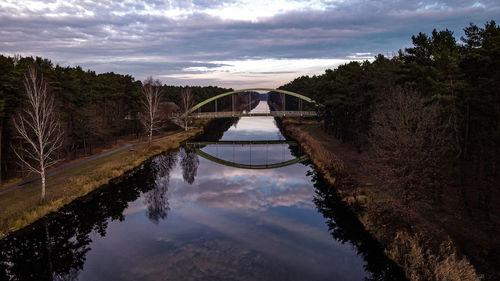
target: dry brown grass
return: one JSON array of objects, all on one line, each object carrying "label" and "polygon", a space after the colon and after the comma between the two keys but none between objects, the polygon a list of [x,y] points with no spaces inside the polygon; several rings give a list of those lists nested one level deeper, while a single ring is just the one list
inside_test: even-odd
[{"label": "dry brown grass", "polygon": [[345,168],[343,162],[333,153],[325,148],[320,141],[312,137],[308,134],[302,130],[295,126],[286,126],[285,124],[287,133],[294,137],[301,145],[314,163],[322,172],[330,183],[334,184],[335,180],[335,176],[342,176],[345,172]]},{"label": "dry brown grass", "polygon": [[[286,132],[296,139],[311,158],[313,162],[322,172],[331,184],[335,185],[340,195],[356,212],[360,220],[364,225],[382,244],[387,246],[387,254],[404,269],[408,277],[412,280],[481,280],[481,276],[477,274],[475,269],[466,258],[458,258],[455,247],[448,240],[443,239],[444,233],[431,224],[427,219],[405,208],[398,198],[398,194],[373,183],[379,180],[371,178],[372,183],[367,185],[370,179],[370,175],[359,175],[357,170],[353,170],[352,166],[358,164],[351,162],[349,166],[330,149],[336,141],[322,135],[311,134],[311,127],[296,124],[292,121],[287,120],[283,123]],[[426,241],[435,240],[428,243],[422,243],[419,236],[413,236],[399,230],[409,228],[406,219],[411,214],[413,231],[422,230],[422,235],[426,236]],[[440,250],[434,253],[430,253],[430,244],[439,245]],[[399,231],[398,239],[394,240],[395,233]],[[318,129],[317,125],[312,131]]]},{"label": "dry brown grass", "polygon": [[38,204],[40,195],[40,184],[35,182],[4,194],[0,195],[0,238],[9,233],[30,224],[49,213],[55,211],[79,197],[83,196],[132,169],[151,157],[165,151],[178,148],[182,142],[202,132],[202,129],[194,129],[189,131],[179,133],[153,141],[151,146],[142,143],[95,160],[48,178],[46,202],[42,205]]},{"label": "dry brown grass", "polygon": [[473,267],[465,257],[459,258],[450,240],[444,241],[440,246],[439,252],[435,254],[429,250],[424,249],[422,241],[418,235],[410,235],[405,232],[399,232],[387,252],[388,256],[402,266],[410,280],[415,281],[478,281],[482,279],[482,276],[478,275]]}]

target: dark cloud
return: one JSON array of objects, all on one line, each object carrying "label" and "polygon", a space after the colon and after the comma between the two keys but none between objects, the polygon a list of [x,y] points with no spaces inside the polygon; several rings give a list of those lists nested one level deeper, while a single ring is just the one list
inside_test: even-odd
[{"label": "dark cloud", "polygon": [[[8,1],[0,5],[0,53],[45,56],[60,64],[76,64],[102,72],[109,71],[130,73],[140,79],[149,75],[190,74],[182,69],[200,66],[217,69],[217,65],[209,64],[214,61],[260,59],[343,58],[347,59],[355,57],[355,53],[392,53],[409,45],[411,35],[421,32],[429,33],[433,28],[453,30],[458,38],[462,33],[461,29],[471,22],[481,24],[488,20],[497,19],[500,14],[500,4],[495,1],[365,1],[323,2],[322,9],[304,8],[283,13],[278,11],[274,16],[249,20],[224,19],[223,7],[236,4],[240,1],[195,0],[191,1],[90,1],[70,3],[55,1],[39,6],[27,6]],[[268,69],[264,65],[259,74],[275,75],[287,71]],[[212,12],[221,8],[220,15]]]}]

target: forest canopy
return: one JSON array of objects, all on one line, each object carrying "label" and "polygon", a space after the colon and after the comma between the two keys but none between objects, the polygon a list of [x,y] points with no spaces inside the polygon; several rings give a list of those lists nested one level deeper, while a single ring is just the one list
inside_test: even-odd
[{"label": "forest canopy", "polygon": [[[481,27],[471,23],[464,31],[464,35],[458,42],[451,30],[433,30],[430,35],[420,33],[411,37],[414,46],[399,51],[398,55],[388,58],[378,54],[373,61],[351,62],[319,75],[299,77],[279,88],[310,96],[320,104],[316,109],[324,130],[346,143],[351,144],[359,151],[368,152],[374,160],[378,162],[386,178],[396,190],[401,190],[411,200],[422,196],[438,204],[442,204],[443,188],[452,187],[456,196],[447,195],[448,199],[460,196],[464,208],[470,215],[476,208],[487,217],[493,213],[499,198],[493,194],[498,190],[500,158],[500,27],[493,20]],[[272,95],[275,104],[280,104],[278,95]],[[288,98],[286,108],[293,107]]]},{"label": "forest canopy", "polygon": [[[112,145],[120,138],[126,136],[138,136],[144,134],[144,129],[138,117],[138,113],[142,110],[140,102],[142,82],[129,75],[116,74],[112,72],[99,74],[90,70],[85,71],[80,67],[63,67],[59,65],[54,65],[49,59],[38,57],[34,58],[17,56],[11,57],[0,55],[0,145],[1,149],[0,160],[0,184],[2,179],[24,175],[23,167],[18,166],[17,161],[12,149],[19,141],[12,123],[14,117],[20,109],[25,95],[25,91],[22,81],[29,65],[34,64],[38,71],[49,84],[49,89],[54,96],[64,132],[64,142],[59,154],[60,158],[70,159],[91,153],[95,148]],[[215,95],[232,90],[218,87],[203,87],[196,86],[190,87],[196,103]],[[168,103],[174,103],[178,104],[182,87],[162,85],[163,101],[169,109]],[[175,125],[171,124],[163,129],[172,129]]]}]

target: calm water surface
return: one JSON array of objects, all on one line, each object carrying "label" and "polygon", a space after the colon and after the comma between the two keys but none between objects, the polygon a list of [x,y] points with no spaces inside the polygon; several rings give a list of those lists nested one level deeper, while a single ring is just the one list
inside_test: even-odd
[{"label": "calm water surface", "polygon": [[[197,149],[224,161],[251,166],[284,162],[301,156],[300,147],[284,144],[251,145],[226,145],[188,146],[178,152],[157,156],[117,182],[106,187],[0,242],[0,280],[259,280],[397,280],[400,272],[383,255],[379,247],[366,233],[330,187],[326,184],[310,164],[300,163],[273,169],[244,169],[218,164],[199,156]],[[253,140],[284,140],[272,117],[243,118],[226,130],[220,140],[244,141]],[[223,133],[226,123],[211,128]],[[268,106],[261,102],[256,110],[266,110]]]}]

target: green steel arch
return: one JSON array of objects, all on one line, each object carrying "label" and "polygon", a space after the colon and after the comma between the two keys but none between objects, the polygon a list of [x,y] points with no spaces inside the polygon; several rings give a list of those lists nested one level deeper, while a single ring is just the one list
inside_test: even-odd
[{"label": "green steel arch", "polygon": [[316,103],[315,101],[310,98],[300,94],[294,92],[283,90],[278,89],[262,88],[253,88],[249,89],[244,89],[232,91],[224,93],[218,95],[205,100],[199,103],[192,107],[192,108],[182,115],[183,117],[187,114],[189,114],[201,107],[210,102],[229,95],[242,92],[257,91],[272,91],[281,93],[293,96],[301,99],[306,101],[310,103]]},{"label": "green steel arch", "polygon": [[306,161],[310,158],[306,155],[290,160],[284,162],[271,164],[261,164],[257,165],[245,164],[236,163],[221,159],[213,156],[205,152],[200,149],[195,149],[195,153],[200,156],[210,161],[223,165],[237,168],[248,169],[270,169],[283,167]]}]

